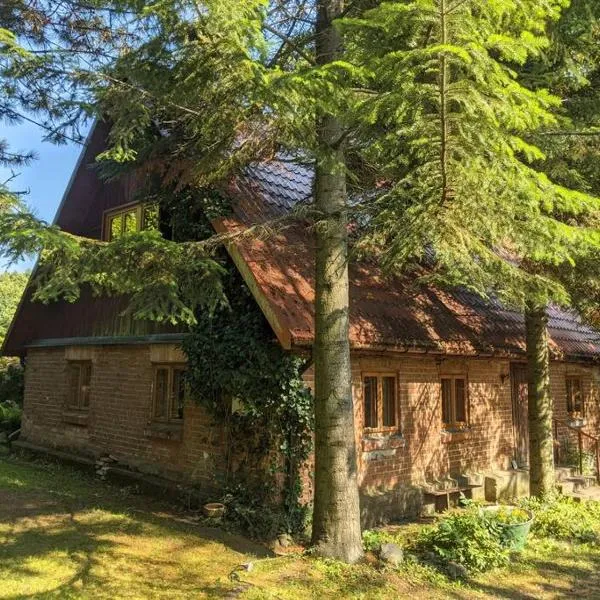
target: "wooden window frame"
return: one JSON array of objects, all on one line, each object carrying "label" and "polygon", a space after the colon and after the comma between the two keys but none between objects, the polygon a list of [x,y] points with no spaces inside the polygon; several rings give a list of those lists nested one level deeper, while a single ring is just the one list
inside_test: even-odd
[{"label": "wooden window frame", "polygon": [[[70,411],[86,413],[89,411],[91,391],[92,373],[93,365],[91,360],[69,360],[67,363],[67,379],[68,395],[65,410]],[[77,386],[75,392],[76,398],[76,402],[71,402],[73,390],[71,387],[72,383],[70,370],[75,367],[78,369],[77,380]],[[84,398],[82,380],[84,372],[84,367],[89,370],[89,380],[87,394],[87,403],[84,402]]]},{"label": "wooden window frame", "polygon": [[[185,372],[187,369],[187,365],[182,363],[153,363],[152,396],[152,408],[151,421],[155,423],[168,424],[182,424],[185,416],[179,417],[173,417],[172,414],[173,405],[175,401],[175,396],[173,391],[174,371],[180,371]],[[167,370],[167,374],[168,405],[167,414],[164,418],[156,416],[157,410],[157,372],[162,369]],[[184,411],[187,397],[187,392],[184,390]]]},{"label": "wooden window frame", "polygon": [[146,224],[144,221],[144,210],[147,205],[155,204],[157,203],[143,202],[132,202],[107,210],[103,212],[102,233],[102,241],[110,241],[110,232],[109,221],[113,218],[117,216],[126,214],[135,209],[137,225],[136,232],[145,230]]},{"label": "wooden window frame", "polygon": [[[361,385],[362,395],[361,404],[363,423],[363,430],[368,433],[389,433],[400,432],[401,428],[401,416],[398,379],[398,374],[394,372],[379,371],[381,372],[365,372],[361,374]],[[365,424],[365,379],[369,377],[373,377],[377,379],[377,427],[367,427]],[[391,426],[383,426],[383,382],[384,378],[393,378],[394,382],[395,408],[395,418],[396,424]]]},{"label": "wooden window frame", "polygon": [[[574,418],[584,418],[586,413],[585,406],[585,398],[582,378],[577,375],[568,375],[565,377],[566,397],[566,407],[569,417]],[[574,406],[573,399],[569,397],[570,388],[569,383],[571,381],[577,381],[581,398],[580,402],[581,404],[581,411],[574,410]]]},{"label": "wooden window frame", "polygon": [[[443,429],[449,431],[462,431],[470,428],[470,405],[469,382],[466,374],[449,374],[440,374],[440,398],[441,418]],[[462,380],[464,381],[465,421],[456,421],[456,380]],[[443,380],[451,380],[450,422],[444,421],[444,405]]]}]

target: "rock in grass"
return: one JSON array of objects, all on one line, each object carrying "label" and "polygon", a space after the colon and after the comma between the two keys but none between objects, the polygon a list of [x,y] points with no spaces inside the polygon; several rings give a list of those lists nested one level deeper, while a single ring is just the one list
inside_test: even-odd
[{"label": "rock in grass", "polygon": [[394,543],[385,543],[381,545],[379,555],[380,559],[385,563],[394,566],[398,566],[403,562],[404,558],[404,553],[401,547]]},{"label": "rock in grass", "polygon": [[468,576],[468,570],[462,565],[454,561],[450,561],[447,565],[447,571],[450,578],[455,580],[462,579],[466,579]]},{"label": "rock in grass", "polygon": [[278,535],[277,541],[279,545],[283,548],[287,548],[291,547],[294,543],[293,537],[286,533],[285,533]]}]

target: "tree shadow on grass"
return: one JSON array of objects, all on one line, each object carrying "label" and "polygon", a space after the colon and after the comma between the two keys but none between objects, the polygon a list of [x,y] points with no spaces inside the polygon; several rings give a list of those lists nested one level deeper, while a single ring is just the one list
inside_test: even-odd
[{"label": "tree shadow on grass", "polygon": [[497,580],[492,582],[479,582],[473,583],[473,588],[479,591],[484,592],[495,598],[505,598],[513,600],[533,600],[541,596],[556,599],[570,599],[575,598],[600,599],[600,551],[582,546],[574,546],[572,551],[566,546],[562,549],[563,555],[557,549],[555,561],[549,557],[539,558],[528,558],[527,564],[532,574],[530,581],[526,573],[510,574],[500,573]]},{"label": "tree shadow on grass", "polygon": [[[273,555],[267,548],[243,537],[214,528],[204,527],[185,522],[172,505],[139,495],[123,496],[119,488],[90,479],[85,485],[78,482],[77,494],[63,488],[49,489],[46,483],[38,486],[31,482],[0,490],[0,581],[12,581],[11,593],[6,586],[2,597],[8,600],[71,598],[91,597],[106,600],[128,596],[128,584],[136,589],[139,598],[181,596],[182,591],[189,597],[223,597],[235,590],[235,583],[226,578],[230,569],[250,559]],[[196,572],[183,571],[178,561],[178,555],[193,556],[196,551],[203,562]],[[164,541],[168,550],[162,554],[160,548]],[[224,547],[211,547],[216,542]],[[141,544],[146,546],[137,554]]]}]

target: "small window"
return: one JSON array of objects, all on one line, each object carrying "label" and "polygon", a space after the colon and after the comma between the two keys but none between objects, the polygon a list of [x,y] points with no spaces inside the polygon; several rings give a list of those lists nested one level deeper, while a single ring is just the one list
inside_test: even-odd
[{"label": "small window", "polygon": [[67,408],[71,410],[76,410],[85,411],[89,408],[90,396],[90,391],[92,364],[91,361],[81,361],[75,362],[73,361],[68,363],[67,371],[68,377],[68,391]]},{"label": "small window", "polygon": [[186,393],[185,374],[185,366],[156,365],[154,372],[153,399],[153,418],[155,421],[168,422],[180,422],[183,418]]},{"label": "small window", "polygon": [[567,408],[567,412],[571,415],[583,416],[585,407],[584,404],[583,392],[581,379],[577,377],[567,377],[566,380]]},{"label": "small window", "polygon": [[468,422],[468,404],[466,378],[462,377],[443,377],[441,381],[442,419],[444,426],[449,429],[456,428],[464,428]]},{"label": "small window", "polygon": [[364,419],[364,428],[372,430],[382,430],[397,429],[399,424],[397,392],[397,381],[395,375],[368,375],[363,377],[363,397]]},{"label": "small window", "polygon": [[143,204],[129,205],[125,207],[116,209],[105,213],[104,231],[103,238],[107,241],[112,241],[118,239],[124,235],[134,233],[143,230],[159,230],[159,206],[155,203]]}]

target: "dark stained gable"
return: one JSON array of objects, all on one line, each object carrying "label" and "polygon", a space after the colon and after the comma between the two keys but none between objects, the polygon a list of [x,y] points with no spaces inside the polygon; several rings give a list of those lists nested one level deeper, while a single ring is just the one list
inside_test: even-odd
[{"label": "dark stained gable", "polygon": [[[31,301],[31,293],[29,289],[25,294],[6,337],[2,351],[4,355],[23,356],[26,351],[26,346],[37,340],[64,338],[83,338],[97,336],[128,336],[151,335],[177,332],[175,328],[154,323],[137,321],[120,315],[125,306],[123,300],[118,298],[95,298],[84,290],[79,301],[72,304],[62,301],[45,305]],[[93,165],[97,155],[107,148],[108,125],[98,121],[92,128],[56,215],[55,223],[65,231],[94,239],[101,239],[103,216],[105,211],[134,201],[139,184],[134,175],[128,175],[107,183],[99,178]]]}]

